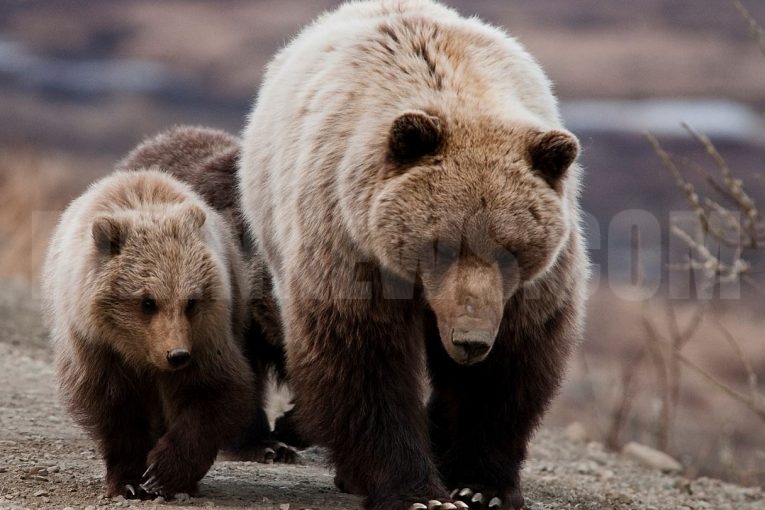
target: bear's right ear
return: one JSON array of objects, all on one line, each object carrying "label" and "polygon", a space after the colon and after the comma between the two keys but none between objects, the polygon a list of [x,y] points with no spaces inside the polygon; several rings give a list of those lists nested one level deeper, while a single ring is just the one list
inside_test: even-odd
[{"label": "bear's right ear", "polygon": [[402,113],[394,120],[390,130],[388,143],[390,156],[395,163],[411,163],[424,156],[436,153],[442,145],[444,136],[442,120],[438,117],[419,110],[413,110]]},{"label": "bear's right ear", "polygon": [[96,218],[92,225],[92,233],[95,245],[100,254],[112,256],[119,254],[122,247],[125,241],[126,233],[119,222],[115,218],[104,216]]}]

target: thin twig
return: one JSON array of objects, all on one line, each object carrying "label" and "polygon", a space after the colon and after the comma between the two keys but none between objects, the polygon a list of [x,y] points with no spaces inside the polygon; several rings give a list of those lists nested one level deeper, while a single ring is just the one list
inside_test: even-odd
[{"label": "thin twig", "polygon": [[750,362],[744,354],[738,341],[723,324],[716,320],[715,324],[736,354],[744,369],[746,371],[751,400],[756,403],[759,408],[765,409],[765,396],[759,392],[758,378]]},{"label": "thin twig", "polygon": [[740,14],[748,23],[750,32],[755,41],[759,46],[762,53],[765,55],[765,31],[739,0],[731,0],[733,4]]}]

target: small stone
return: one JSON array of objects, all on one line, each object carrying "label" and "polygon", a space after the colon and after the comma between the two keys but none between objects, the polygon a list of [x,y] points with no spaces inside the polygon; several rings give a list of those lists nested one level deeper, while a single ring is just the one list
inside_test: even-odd
[{"label": "small stone", "polygon": [[189,494],[185,493],[178,493],[175,495],[175,499],[180,502],[188,501],[190,498]]},{"label": "small stone", "polygon": [[601,471],[598,474],[601,479],[605,480],[609,480],[615,477],[615,473],[611,470],[606,469]]},{"label": "small stone", "polygon": [[159,496],[154,499],[153,500],[154,503],[165,503],[166,500],[165,499],[163,496]]},{"label": "small stone", "polygon": [[96,507],[92,505],[89,505],[85,507],[85,510],[96,510]]},{"label": "small stone", "polygon": [[635,442],[630,442],[623,447],[622,452],[623,455],[644,465],[644,466],[659,470],[668,473],[674,473],[682,471],[682,465],[673,458],[665,453]]},{"label": "small stone", "polygon": [[64,507],[64,509],[62,510],[75,510],[71,507]]},{"label": "small stone", "polygon": [[586,429],[582,423],[578,422],[573,422],[565,428],[564,432],[567,438],[571,441],[575,443],[587,443],[591,439],[588,434]]},{"label": "small stone", "polygon": [[279,506],[279,510],[290,510],[290,504],[280,504]]},{"label": "small stone", "polygon": [[48,495],[48,491],[44,490],[39,490],[34,493],[35,498],[36,497],[46,496]]},{"label": "small stone", "polygon": [[13,499],[14,496],[11,494],[7,494],[6,493],[5,498],[9,500]]}]

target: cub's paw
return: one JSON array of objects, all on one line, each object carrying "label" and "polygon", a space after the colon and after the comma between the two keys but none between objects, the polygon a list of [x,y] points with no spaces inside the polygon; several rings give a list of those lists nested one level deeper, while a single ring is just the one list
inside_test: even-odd
[{"label": "cub's paw", "polygon": [[471,510],[521,510],[524,505],[524,499],[519,488],[506,493],[486,487],[472,486],[465,486],[454,490],[450,496],[456,501],[464,502]]},{"label": "cub's paw", "polygon": [[196,493],[197,483],[208,471],[214,460],[214,455],[210,459],[193,456],[186,447],[184,456],[168,439],[162,438],[149,454],[147,462],[149,466],[142,476],[144,482],[139,485],[141,489],[152,495],[158,495],[167,498],[171,498],[177,493]]},{"label": "cub's paw", "polygon": [[281,442],[269,440],[231,452],[227,455],[235,460],[255,462],[269,464],[275,463],[296,464],[300,462],[300,456],[297,450],[291,446]]},{"label": "cub's paw", "polygon": [[108,486],[106,496],[112,498],[123,496],[126,499],[141,500],[152,499],[154,496],[141,488],[139,479],[134,481],[126,482],[117,482]]}]

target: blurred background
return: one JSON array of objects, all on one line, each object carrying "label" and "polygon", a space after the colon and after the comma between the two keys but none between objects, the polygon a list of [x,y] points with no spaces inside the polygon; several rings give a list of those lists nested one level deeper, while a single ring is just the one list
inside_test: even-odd
[{"label": "blurred background", "polygon": [[[449,0],[445,3],[502,27],[521,40],[540,61],[556,85],[566,125],[581,138],[586,175],[583,199],[594,269],[587,336],[570,365],[568,380],[545,423],[566,428],[572,440],[603,442],[615,451],[632,440],[666,451],[681,461],[688,476],[716,476],[739,483],[765,486],[765,401],[759,379],[765,378],[765,319],[762,241],[756,241],[765,231],[756,208],[765,198],[765,42],[752,37],[750,22],[765,23],[765,3],[761,0],[610,0]],[[166,1],[132,0],[3,0],[0,4],[0,303],[31,298],[36,283],[48,236],[60,210],[138,142],[174,124],[203,124],[238,132],[242,127],[268,58],[318,13],[338,3],[326,0]],[[740,222],[724,214],[721,221],[731,248],[691,276],[685,269],[688,258],[701,267],[710,257],[670,229],[670,211],[689,211],[704,226],[704,215],[717,210],[738,212]],[[650,131],[678,166],[674,176],[644,134]],[[680,125],[683,121],[712,140],[706,146]],[[0,341],[13,316],[0,309]],[[690,239],[698,234],[692,220],[684,229]],[[709,287],[713,299],[698,299],[699,290]],[[740,10],[743,5],[751,15],[749,22]],[[717,273],[725,283],[709,282]],[[699,196],[696,208],[688,203]]]}]

